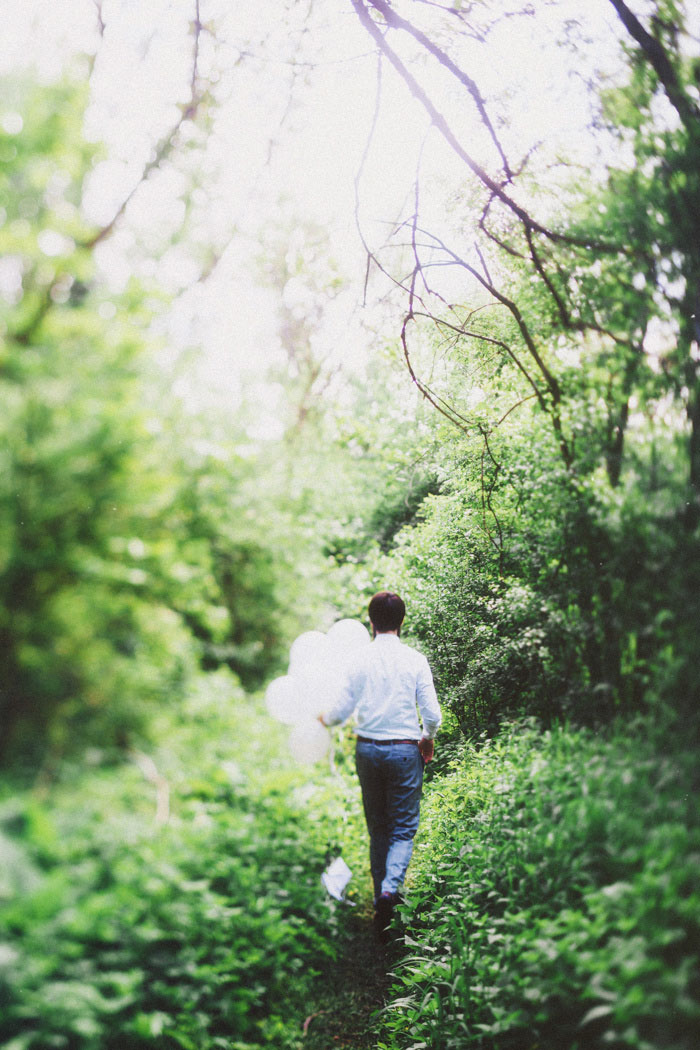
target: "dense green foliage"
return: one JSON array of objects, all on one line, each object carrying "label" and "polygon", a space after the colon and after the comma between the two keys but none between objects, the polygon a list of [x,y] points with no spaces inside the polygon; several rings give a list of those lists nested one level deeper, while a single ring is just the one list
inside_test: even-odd
[{"label": "dense green foliage", "polygon": [[[187,644],[163,608],[147,608],[138,596],[144,578],[137,559],[143,543],[139,534],[152,515],[154,444],[146,428],[139,360],[143,347],[134,326],[140,307],[137,295],[118,307],[98,291],[88,296],[93,270],[88,252],[79,243],[89,235],[78,209],[81,182],[89,166],[91,152],[75,132],[76,87],[66,86],[52,91],[27,89],[22,96],[22,134],[3,134],[4,165],[0,194],[3,213],[2,249],[16,285],[1,300],[4,349],[0,381],[4,403],[0,559],[3,598],[0,614],[2,760],[25,755],[37,763],[48,746],[59,754],[88,712],[102,734],[118,740],[121,727],[109,708],[115,696],[123,696],[123,724],[140,724],[152,700],[175,688],[187,659]],[[137,694],[144,705],[140,715],[134,701]]]},{"label": "dense green foliage", "polygon": [[531,725],[516,722],[495,741],[454,748],[423,809],[423,836],[417,853],[408,901],[402,910],[406,928],[406,948],[385,1014],[380,1048],[530,1048],[584,1050],[606,1046],[650,1050],[690,1050],[695,1045],[700,1014],[700,881],[697,862],[700,845],[695,762],[680,744],[660,754],[659,743],[667,740],[644,723],[614,730],[605,737],[562,726],[543,734]]},{"label": "dense green foliage", "polygon": [[[390,554],[371,557],[372,571],[406,593],[411,616],[407,628],[429,652],[444,698],[465,732],[495,726],[504,715],[534,713],[545,719],[564,716],[593,725],[622,712],[637,713],[655,702],[670,703],[694,722],[694,698],[698,687],[690,622],[697,622],[698,537],[682,520],[682,494],[672,483],[651,489],[632,479],[613,490],[600,474],[581,482],[572,480],[534,424],[509,434],[500,451],[501,479],[491,498],[498,525],[486,521],[480,488],[479,452],[463,451],[450,463],[443,454],[441,491],[422,504],[417,521],[398,535]],[[672,458],[672,436],[657,449]]]},{"label": "dense green foliage", "polygon": [[148,737],[150,723],[160,704],[178,704],[196,667],[228,666],[253,687],[277,666],[296,621],[284,607],[291,574],[289,550],[303,554],[290,521],[292,507],[273,506],[277,489],[260,490],[258,461],[238,451],[244,440],[239,427],[212,411],[204,425],[174,397],[162,398],[164,377],[150,325],[167,304],[159,291],[132,280],[119,295],[105,285],[94,256],[96,233],[81,216],[81,198],[98,152],[83,140],[80,123],[86,100],[85,88],[71,81],[48,87],[7,81],[5,102],[11,117],[0,132],[0,151],[5,161],[0,178],[0,245],[5,260],[0,301],[2,419],[0,477],[0,764],[31,770],[92,742],[117,750]]},{"label": "dense green foliage", "polygon": [[[154,754],[160,788],[169,787],[169,821],[156,822],[156,790],[133,763],[118,770],[68,768],[47,801],[30,794],[0,800],[0,848],[7,866],[0,889],[0,1044],[14,1050],[56,1048],[239,1048],[296,1046],[312,982],[334,953],[335,914],[325,901],[319,877],[334,839],[339,797],[320,783],[310,799],[308,773],[284,758],[283,738],[228,675],[210,675],[190,697],[181,723],[165,717],[160,726],[168,745]],[[241,720],[258,728],[242,737]]]},{"label": "dense green foliage", "polygon": [[[155,754],[159,783],[170,787],[170,822],[155,825],[156,791],[134,764],[117,770],[68,768],[46,802],[31,794],[3,798],[0,809],[4,872],[0,915],[3,1019],[0,1034],[8,1048],[59,1047],[299,1047],[302,1020],[328,999],[326,973],[336,952],[353,950],[346,937],[352,912],[325,904],[318,877],[329,855],[341,850],[355,872],[352,896],[368,894],[362,815],[347,740],[338,749],[336,778],[292,767],[283,756],[283,738],[227,676],[208,675],[193,693],[179,725],[161,721],[169,745]],[[403,931],[393,984],[371,1045],[397,1050],[419,1047],[545,1048],[691,1050],[697,1029],[700,970],[700,900],[696,765],[678,730],[641,720],[602,735],[567,726],[543,732],[532,723],[512,723],[496,739],[444,745],[426,788],[421,827],[401,915]],[[260,727],[240,744],[240,721]]]}]

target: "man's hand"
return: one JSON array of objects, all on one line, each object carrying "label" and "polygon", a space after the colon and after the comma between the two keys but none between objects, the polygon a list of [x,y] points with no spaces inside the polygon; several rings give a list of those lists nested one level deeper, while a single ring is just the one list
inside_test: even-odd
[{"label": "man's hand", "polygon": [[426,763],[430,762],[434,756],[434,742],[432,739],[422,738],[418,744],[419,751]]}]

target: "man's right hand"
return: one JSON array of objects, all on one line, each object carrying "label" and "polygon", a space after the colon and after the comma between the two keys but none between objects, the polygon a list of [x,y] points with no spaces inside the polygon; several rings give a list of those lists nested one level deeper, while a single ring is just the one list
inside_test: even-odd
[{"label": "man's right hand", "polygon": [[419,751],[426,763],[431,761],[434,756],[434,742],[432,739],[422,738],[418,744]]}]

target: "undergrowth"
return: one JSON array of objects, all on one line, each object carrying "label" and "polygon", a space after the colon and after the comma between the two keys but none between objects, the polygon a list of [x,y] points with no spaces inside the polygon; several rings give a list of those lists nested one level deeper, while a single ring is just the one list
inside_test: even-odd
[{"label": "undergrowth", "polygon": [[380,1050],[475,1048],[495,1050],[627,1050],[695,1050],[700,1022],[700,826],[694,782],[696,759],[676,738],[670,751],[667,738],[643,722],[600,734],[563,726],[542,733],[529,723],[513,724],[494,740],[456,747],[444,776],[434,779],[424,802],[422,840],[416,851],[410,892],[403,908],[406,953],[399,966],[377,1045]]},{"label": "undergrowth", "polygon": [[[389,983],[370,959],[366,838],[348,733],[336,738],[336,774],[295,766],[285,753],[284,730],[270,723],[225,674],[208,676],[182,719],[163,723],[159,736],[166,744],[147,761],[112,767],[93,754],[94,767],[68,768],[51,788],[0,796],[0,1045],[3,1050],[292,1050],[324,1044],[397,1050],[695,1050],[700,1019],[700,819],[696,804],[695,756],[676,734],[653,728],[649,720],[597,733],[564,725],[544,732],[528,721],[509,725],[494,739],[444,745],[427,781],[420,829],[400,918],[405,938],[393,942]],[[322,893],[319,877],[329,858],[340,851],[355,873],[349,894],[362,907],[337,906]],[[156,821],[156,788],[169,788],[169,820]],[[386,994],[373,1041],[371,1015]]]},{"label": "undergrowth", "polygon": [[0,803],[0,857],[4,876],[0,881],[0,1045],[6,1050],[135,1050],[147,1047],[162,1050],[247,1050],[298,1047],[310,990],[336,949],[337,915],[321,888],[320,876],[333,843],[333,800],[324,778],[286,759],[283,738],[225,675],[209,676],[199,696],[192,697],[186,720],[161,728],[166,745],[154,758],[160,785],[169,785],[169,821],[154,822],[156,789],[134,765],[66,770],[46,798],[33,793],[5,797]]}]

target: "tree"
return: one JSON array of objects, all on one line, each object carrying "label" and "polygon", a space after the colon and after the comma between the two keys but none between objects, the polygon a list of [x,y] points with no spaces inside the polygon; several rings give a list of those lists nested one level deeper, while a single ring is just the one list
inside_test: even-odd
[{"label": "tree", "polygon": [[[562,187],[561,181],[543,180],[536,153],[516,160],[509,158],[480,87],[453,56],[470,36],[488,46],[491,16],[478,4],[464,9],[422,4],[413,21],[383,0],[353,0],[353,7],[386,62],[397,71],[440,135],[463,163],[471,179],[471,221],[466,232],[474,247],[453,246],[421,225],[419,205],[405,222],[414,259],[409,275],[400,281],[409,302],[400,333],[407,365],[411,368],[410,331],[423,318],[472,342],[491,342],[520,371],[523,391],[535,399],[556,434],[563,462],[570,468],[578,459],[570,412],[580,393],[570,388],[555,352],[559,343],[591,360],[606,362],[611,378],[598,442],[613,486],[618,484],[631,397],[650,381],[649,322],[654,318],[679,326],[679,357],[665,361],[666,390],[688,390],[682,404],[690,425],[689,482],[696,489],[695,436],[696,369],[691,357],[698,278],[697,245],[697,152],[700,121],[692,46],[680,5],[657,4],[650,34],[622,1],[612,3],[637,47],[629,47],[630,79],[608,94],[599,118],[613,142],[631,144],[632,150],[620,162],[610,153],[603,180]],[[427,70],[431,63],[450,75],[454,88],[475,110],[489,138],[498,164],[489,172],[464,145],[394,41],[408,37]],[[445,265],[463,270],[466,290],[477,303],[477,309],[440,307],[439,296],[431,296],[430,271]],[[505,317],[495,336],[490,322],[479,322],[487,305]],[[662,170],[674,174],[661,188],[655,174]],[[434,396],[416,373],[414,378],[428,398]],[[459,412],[452,408],[452,420],[459,425]],[[509,11],[509,16],[522,18],[526,12]],[[450,38],[442,31],[449,18]],[[563,207],[555,207],[564,190]],[[426,9],[432,22],[426,30]]]},{"label": "tree", "polygon": [[[647,27],[623,2],[611,2],[617,16],[620,70],[600,84],[593,66],[584,72],[592,86],[587,172],[548,142],[511,155],[507,101],[489,98],[470,71],[470,57],[487,50],[502,19],[543,25],[545,12],[500,5],[389,4],[383,0],[352,0],[354,10],[377,48],[381,62],[399,74],[420,110],[464,167],[464,184],[449,236],[422,221],[423,188],[418,178],[412,208],[397,227],[393,245],[403,245],[404,272],[393,270],[376,251],[369,257],[405,298],[398,336],[405,365],[424,396],[462,435],[461,503],[473,513],[481,503],[481,527],[495,555],[489,592],[502,603],[499,628],[506,639],[538,624],[535,602],[508,632],[508,598],[522,582],[584,628],[579,647],[557,661],[560,669],[574,666],[589,699],[604,697],[606,710],[659,689],[678,699],[694,687],[692,648],[684,623],[697,591],[693,578],[680,579],[675,565],[697,562],[698,486],[698,220],[700,216],[698,51],[682,4],[654,3]],[[455,97],[474,110],[479,126],[467,140],[457,131]],[[459,564],[433,538],[433,549],[445,551],[453,594],[460,576]],[[538,419],[546,423],[559,464],[551,459],[549,442],[535,437]],[[447,269],[463,275],[462,293],[439,278]],[[523,686],[517,675],[510,685],[501,677],[499,702]],[[580,53],[583,42],[575,24],[561,28]],[[434,86],[439,79],[448,104],[438,105]],[[438,346],[444,364],[433,366]],[[455,628],[458,609],[446,617]]]},{"label": "tree", "polygon": [[4,431],[0,629],[2,761],[60,751],[87,722],[106,745],[125,743],[161,690],[175,687],[189,660],[186,638],[164,609],[141,599],[146,577],[139,563],[161,477],[148,470],[157,460],[154,439],[148,428],[143,361],[144,340],[137,327],[142,301],[135,287],[117,303],[96,285],[88,232],[80,214],[81,185],[95,153],[81,138],[79,122],[84,89],[67,82],[52,88],[28,87],[9,95],[18,107],[6,119],[1,149],[7,159],[0,190],[6,221],[2,234],[5,284],[1,308],[5,336],[1,380],[6,411],[1,425]]}]

